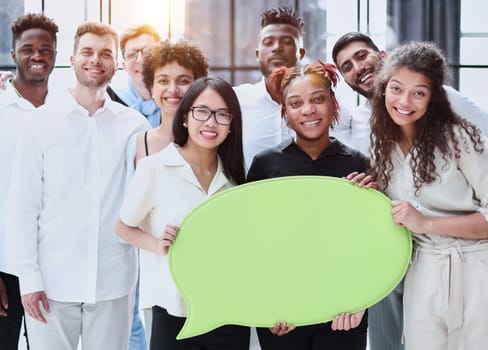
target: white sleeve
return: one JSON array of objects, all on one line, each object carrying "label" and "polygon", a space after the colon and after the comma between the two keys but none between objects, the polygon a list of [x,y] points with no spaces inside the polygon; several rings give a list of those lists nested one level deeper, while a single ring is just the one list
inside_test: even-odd
[{"label": "white sleeve", "polygon": [[125,157],[126,155],[126,176],[125,189],[127,189],[134,174],[135,170],[135,161],[137,149],[137,138],[139,134],[138,133],[134,133],[129,139],[128,144],[127,142]]},{"label": "white sleeve", "polygon": [[21,130],[17,140],[13,163],[8,197],[7,218],[7,247],[10,252],[9,263],[13,270],[19,277],[21,294],[44,290],[42,278],[38,262],[38,254],[39,216],[41,212],[43,193],[43,155],[41,146],[33,127],[28,126]]},{"label": "white sleeve", "polygon": [[330,135],[336,138],[343,143],[351,147],[354,147],[351,136],[352,130],[352,115],[349,109],[340,104],[339,114],[339,118],[337,123],[330,130]]},{"label": "white sleeve", "polygon": [[[483,145],[484,149],[483,153],[476,152],[471,143],[460,144],[460,148],[461,152],[460,157],[457,161],[459,167],[467,181],[474,191],[474,197],[480,200],[480,210],[488,222],[488,176],[485,175],[488,174],[488,139],[486,136],[482,135],[484,143]],[[458,140],[469,139],[469,136],[463,132],[464,136],[460,136],[460,132],[458,131]]]},{"label": "white sleeve", "polygon": [[120,218],[127,226],[137,227],[144,219],[152,209],[153,205],[153,200],[152,195],[155,191],[153,185],[153,170],[150,162],[149,161],[150,157],[145,157],[139,161],[133,177],[126,191],[120,212]]},{"label": "white sleeve", "polygon": [[483,134],[488,135],[488,113],[483,110],[470,99],[462,95],[456,90],[450,86],[444,85],[444,89],[446,92],[449,101],[454,112],[473,123],[479,128],[480,128]]}]

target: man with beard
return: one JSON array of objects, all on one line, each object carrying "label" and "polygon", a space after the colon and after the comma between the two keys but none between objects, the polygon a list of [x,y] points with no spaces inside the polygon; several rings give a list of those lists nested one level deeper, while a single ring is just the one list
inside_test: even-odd
[{"label": "man with beard", "polygon": [[[346,83],[354,90],[366,98],[365,102],[354,110],[350,119],[345,118],[339,121],[342,125],[342,129],[349,128],[350,132],[347,138],[342,141],[358,149],[365,154],[369,155],[370,137],[370,119],[372,111],[369,99],[372,95],[377,69],[383,58],[388,54],[384,51],[380,51],[370,37],[360,32],[345,33],[335,44],[332,53],[334,62],[343,76]],[[403,280],[391,294],[369,309],[369,340],[371,350],[396,350],[405,348],[402,343],[403,323]],[[445,85],[444,87],[454,112],[474,123],[483,133],[488,135],[488,114],[451,87]]]},{"label": "man with beard", "polygon": [[270,75],[273,70],[282,66],[291,67],[296,66],[305,55],[305,50],[303,46],[303,32],[304,22],[295,10],[286,6],[265,11],[261,15],[261,30],[258,37],[258,46],[255,52],[258,63],[263,76],[259,82],[254,84],[243,84],[234,88],[241,105],[243,124],[243,144],[246,170],[248,169],[255,155],[262,150],[278,145],[286,134],[286,128],[281,117],[281,107],[269,94],[266,78]]},{"label": "man with beard", "polygon": [[[338,39],[334,46],[332,51],[333,59],[337,67],[343,76],[346,83],[354,90],[366,98],[365,102],[353,111],[351,118],[342,118],[339,122],[339,129],[349,129],[349,132],[344,142],[367,155],[369,147],[369,138],[370,134],[369,121],[371,114],[371,109],[369,103],[369,99],[372,93],[377,68],[381,61],[388,53],[379,49],[369,36],[359,32],[348,32]],[[483,133],[488,135],[488,113],[482,110],[470,100],[463,96],[457,91],[449,86],[445,85],[444,88],[447,94],[452,107],[455,112],[463,117],[468,119],[480,128]]]},{"label": "man with beard", "polygon": [[131,323],[133,303],[131,295],[136,278],[137,263],[134,249],[117,241],[114,229],[123,194],[125,178],[125,148],[130,135],[149,128],[148,122],[137,112],[111,100],[106,94],[106,88],[117,67],[117,34],[109,25],[88,22],[79,26],[75,34],[74,51],[71,62],[76,75],[75,86],[54,102],[49,102],[34,112],[30,121],[21,131],[14,161],[8,202],[7,229],[12,255],[12,266],[19,276],[22,301],[26,314],[26,322],[32,349],[76,349],[80,337],[84,348],[94,350],[127,350]]},{"label": "man with beard", "polygon": [[13,270],[9,268],[7,258],[11,254],[7,248],[6,225],[7,198],[10,179],[11,161],[19,131],[22,125],[28,122],[29,112],[44,104],[47,98],[51,98],[52,94],[48,92],[48,79],[53,69],[56,56],[56,34],[59,28],[51,19],[41,14],[30,13],[19,17],[13,21],[11,26],[12,36],[12,44],[11,55],[17,69],[17,76],[11,81],[4,81],[4,89],[0,91],[0,159],[2,159],[2,170],[0,174],[0,342],[2,349],[9,350],[17,349],[23,314],[18,280]]}]

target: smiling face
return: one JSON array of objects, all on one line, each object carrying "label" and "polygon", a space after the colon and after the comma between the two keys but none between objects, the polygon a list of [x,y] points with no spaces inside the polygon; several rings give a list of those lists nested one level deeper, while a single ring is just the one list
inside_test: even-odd
[{"label": "smiling face", "polygon": [[82,85],[89,87],[101,87],[108,84],[115,72],[117,66],[116,55],[117,49],[116,42],[112,36],[108,34],[104,35],[96,35],[92,33],[86,33],[80,37],[74,54],[71,58],[71,63],[75,71],[78,82]]},{"label": "smiling face", "polygon": [[377,68],[380,61],[385,54],[384,52],[377,52],[371,48],[365,43],[361,41],[354,41],[339,51],[336,58],[337,65],[344,78],[345,81],[351,88],[367,98],[371,97],[372,90]]},{"label": "smiling face", "polygon": [[[192,111],[188,111],[186,119],[186,122],[188,130],[188,135],[187,146],[214,150],[217,151],[218,146],[227,138],[230,130],[230,125],[224,125],[216,123],[215,114],[211,115],[208,120],[204,121],[196,120],[192,117]],[[206,88],[195,100],[193,103],[193,107],[206,107],[213,111],[222,111],[229,112],[228,107],[223,98],[216,91],[211,88]]]},{"label": "smiling face", "polygon": [[311,74],[308,74],[303,77],[297,78],[289,84],[284,101],[287,121],[289,125],[296,133],[296,143],[304,148],[304,146],[316,143],[323,144],[327,144],[329,137],[329,129],[333,122],[335,110],[334,103],[329,88],[322,83],[319,78]]},{"label": "smiling face", "polygon": [[142,67],[143,59],[143,52],[149,50],[156,45],[156,39],[151,35],[147,34],[143,34],[134,38],[127,40],[123,49],[124,53],[124,60],[122,64],[123,67],[127,72],[131,80],[143,84],[143,71]]},{"label": "smiling face", "polygon": [[194,81],[194,75],[193,71],[180,65],[176,61],[172,61],[156,69],[154,73],[154,80],[151,93],[154,100],[162,110],[164,116],[173,116],[177,109],[183,96]]},{"label": "smiling face", "polygon": [[298,29],[289,24],[272,24],[264,27],[259,34],[258,48],[256,50],[256,55],[261,71],[264,76],[268,76],[273,70],[282,66],[293,67],[302,59],[305,53],[303,47],[302,39]]},{"label": "smiling face", "polygon": [[55,38],[48,32],[42,29],[34,28],[23,32],[19,39],[15,41],[15,46],[11,52],[12,58],[17,67],[17,79],[22,80],[29,84],[46,84],[49,76],[53,69],[56,56],[56,45]]},{"label": "smiling face", "polygon": [[413,71],[405,67],[402,67],[393,72],[387,84],[385,90],[385,106],[388,113],[392,119],[402,130],[406,134],[410,136],[415,130],[415,123],[424,116],[428,108],[431,96],[431,82],[425,75]]}]

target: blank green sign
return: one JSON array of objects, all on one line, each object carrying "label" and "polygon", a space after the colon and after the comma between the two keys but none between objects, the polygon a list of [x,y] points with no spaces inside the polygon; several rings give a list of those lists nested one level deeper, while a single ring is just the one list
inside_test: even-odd
[{"label": "blank green sign", "polygon": [[219,193],[193,210],[182,223],[180,233],[171,249],[169,258],[173,277],[187,305],[188,317],[177,339],[182,339],[205,333],[225,324],[270,327],[277,321],[284,321],[297,326],[314,324],[332,320],[338,313],[359,311],[376,303],[388,294],[401,280],[408,266],[411,252],[411,236],[407,229],[392,224],[390,200],[376,190],[360,188],[338,178],[308,176],[294,176],[250,183]]}]

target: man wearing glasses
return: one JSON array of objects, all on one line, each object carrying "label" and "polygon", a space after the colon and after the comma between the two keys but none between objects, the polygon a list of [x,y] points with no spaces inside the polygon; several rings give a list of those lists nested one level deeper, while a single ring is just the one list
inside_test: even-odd
[{"label": "man wearing glasses", "polygon": [[120,48],[124,59],[122,66],[128,75],[128,79],[115,79],[113,84],[111,84],[107,90],[112,100],[119,102],[136,110],[145,116],[153,128],[159,126],[161,114],[159,107],[153,100],[150,92],[147,88],[143,81],[142,65],[144,56],[154,45],[160,41],[160,37],[154,28],[147,24],[141,24],[129,28],[121,35],[120,44]]}]

